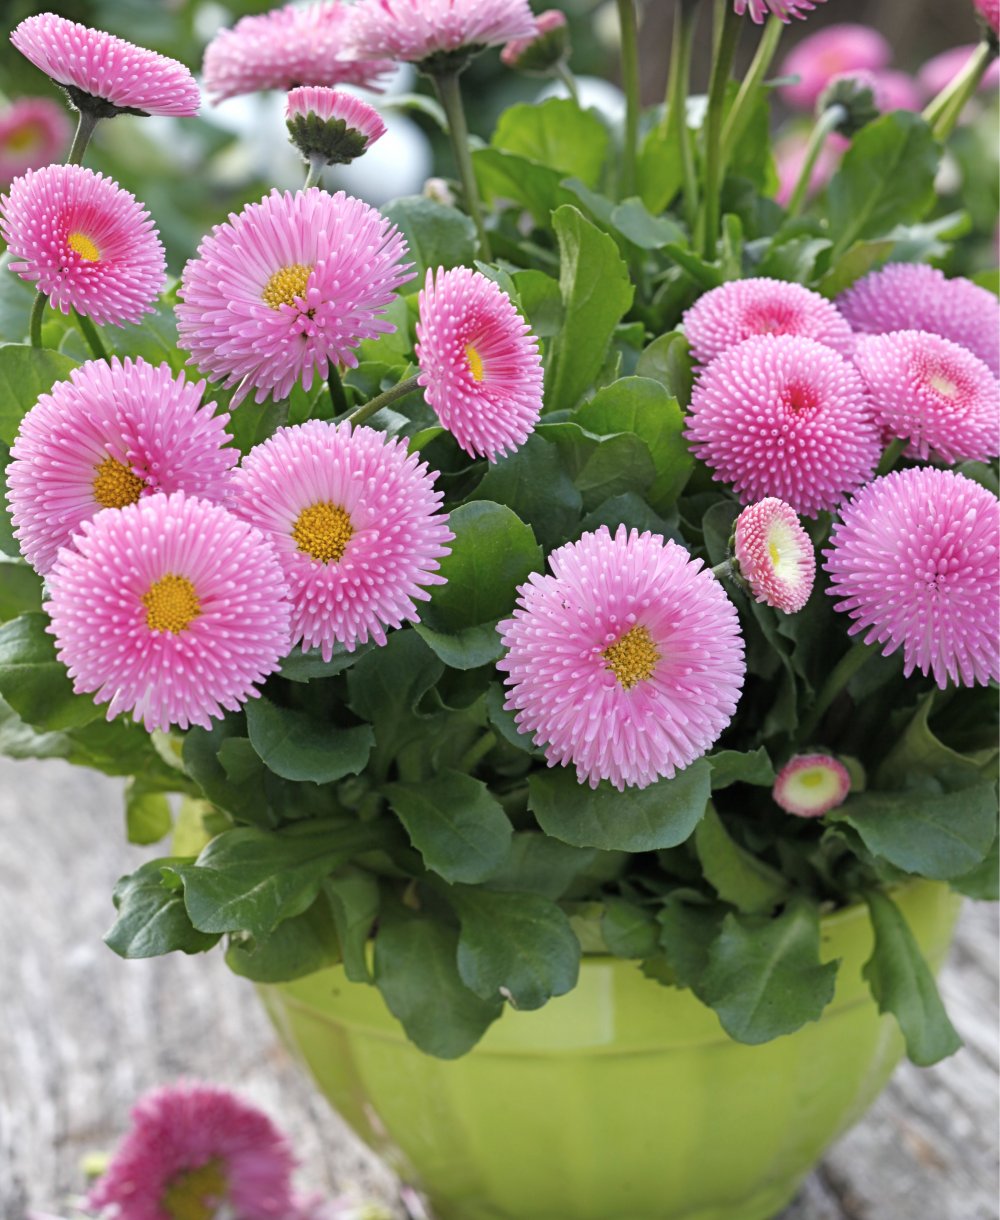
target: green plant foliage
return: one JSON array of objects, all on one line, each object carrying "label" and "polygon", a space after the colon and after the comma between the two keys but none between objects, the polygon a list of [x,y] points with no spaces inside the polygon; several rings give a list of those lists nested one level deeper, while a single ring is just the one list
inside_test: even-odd
[{"label": "green plant foliage", "polygon": [[115,922],[104,938],[106,945],[123,958],[145,958],[175,951],[191,954],[207,951],[217,943],[219,936],[196,930],[186,912],[182,892],[164,880],[185,862],[179,859],[168,857],[148,861],[134,873],[120,879],[114,890],[113,899],[117,914]]},{"label": "green plant foliage", "polygon": [[102,715],[102,711],[89,696],[75,695],[64,665],[57,659],[53,637],[46,632],[48,618],[42,613],[26,613],[0,626],[0,692],[26,724],[42,730],[68,729],[84,725]]},{"label": "green plant foliage", "polygon": [[169,801],[161,789],[155,784],[151,787],[141,776],[130,777],[125,789],[125,811],[127,838],[130,843],[146,845],[158,842],[171,832],[173,824],[173,816]]},{"label": "green plant foliage", "polygon": [[422,287],[427,270],[441,267],[448,268],[472,263],[476,252],[475,227],[469,218],[454,208],[446,206],[424,196],[409,196],[391,201],[382,210],[382,214],[400,229],[406,239],[409,261],[413,262],[414,281],[417,287]]},{"label": "green plant foliage", "polygon": [[53,350],[14,344],[0,344],[0,439],[8,448],[14,442],[22,419],[36,403],[40,395],[49,391],[55,382],[68,379],[70,373],[80,362]]},{"label": "green plant foliage", "polygon": [[362,725],[345,728],[333,727],[323,720],[294,709],[280,708],[264,697],[248,702],[246,712],[249,741],[263,763],[274,773],[288,780],[328,783],[364,769],[374,741],[372,726]]},{"label": "green plant foliage", "polygon": [[226,962],[236,974],[261,983],[275,983],[294,979],[336,964],[340,959],[340,947],[331,901],[323,889],[305,912],[282,921],[265,939],[257,939],[252,936],[231,937],[226,953]]},{"label": "green plant foliage", "polygon": [[604,162],[609,141],[607,129],[593,112],[583,110],[572,100],[551,98],[539,104],[524,104],[512,106],[501,115],[491,139],[491,146],[541,164],[568,176],[575,176],[591,187],[596,185]]},{"label": "green plant foliage", "polygon": [[778,872],[739,846],[730,836],[714,807],[710,804],[696,829],[694,837],[695,847],[706,879],[721,899],[731,904],[739,911],[746,914],[770,914],[788,896],[789,884]]}]

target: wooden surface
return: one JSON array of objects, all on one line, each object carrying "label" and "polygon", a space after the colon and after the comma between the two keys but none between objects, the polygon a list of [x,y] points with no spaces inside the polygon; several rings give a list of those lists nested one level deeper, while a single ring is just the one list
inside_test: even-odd
[{"label": "wooden surface", "polygon": [[[265,1108],[289,1134],[302,1161],[301,1186],[336,1194],[354,1185],[396,1207],[393,1179],[312,1092],[278,1044],[248,985],[228,973],[218,952],[194,959],[179,956],[123,963],[100,940],[111,919],[110,891],[116,878],[157,853],[124,844],[120,784],[56,763],[0,761],[0,1166],[0,1220],[23,1220],[30,1208],[58,1212],[81,1186],[80,1157],[112,1146],[138,1093],[186,1074],[236,1087]],[[967,1045],[955,1057],[923,1072],[906,1063],[864,1121],[838,1143],[781,1220],[998,1220],[997,918],[995,908],[969,905],[962,916],[956,946],[940,981],[948,1008]]]}]

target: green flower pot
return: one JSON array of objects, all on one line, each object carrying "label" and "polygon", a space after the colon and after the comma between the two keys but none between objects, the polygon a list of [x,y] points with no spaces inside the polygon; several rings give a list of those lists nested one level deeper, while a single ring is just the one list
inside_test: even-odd
[{"label": "green flower pot", "polygon": [[[873,944],[866,907],[853,907],[823,920],[824,958],[841,960],[835,997],[819,1021],[766,1045],[746,1046],[727,1038],[714,1013],[688,992],[648,981],[634,963],[600,956],[584,959],[578,988],[537,1011],[505,1014],[467,1056],[451,1062],[433,1059],[410,1045],[375,988],[348,982],[338,967],[286,984],[261,987],[265,1003],[283,1039],[297,1051],[338,1113],[407,1180],[427,1192],[438,1220],[766,1220],[782,1210],[831,1141],[858,1119],[883,1087],[902,1054],[903,1042],[892,1017],[879,1015],[860,972]],[[961,901],[941,884],[920,882],[894,896],[933,967],[941,965]]]}]

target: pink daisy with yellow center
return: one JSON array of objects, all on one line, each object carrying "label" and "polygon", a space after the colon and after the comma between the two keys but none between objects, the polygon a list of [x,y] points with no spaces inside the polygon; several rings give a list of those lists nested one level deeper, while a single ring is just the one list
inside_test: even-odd
[{"label": "pink daisy with yellow center", "polygon": [[578,781],[595,787],[605,779],[621,791],[626,785],[643,788],[685,767],[709,749],[734,714],[744,678],[744,650],[737,613],[716,578],[676,543],[620,526],[614,536],[604,526],[550,553],[551,575],[533,574],[519,590],[513,617],[497,625],[507,654],[496,666],[507,675],[507,709],[515,711],[519,728],[544,748],[549,765],[575,765]]},{"label": "pink daisy with yellow center", "polygon": [[810,596],[815,576],[815,553],[810,539],[792,508],[778,498],[767,498],[744,509],[734,523],[733,554],[741,577],[757,602],[767,604],[785,613],[795,613],[802,609]]},{"label": "pink daisy with yellow center", "polygon": [[108,702],[107,719],[128,711],[149,730],[196,724],[209,729],[212,717],[221,718],[225,710],[237,711],[289,651],[290,606],[279,562],[261,533],[220,506],[179,493],[155,495],[84,521],[72,547],[62,549],[46,580],[50,599],[43,606],[50,616],[58,657],[67,667],[76,693],[94,693],[96,703]]},{"label": "pink daisy with yellow center", "polygon": [[466,452],[492,461],[522,445],[536,425],[542,406],[542,370],[538,342],[506,294],[488,277],[464,267],[428,271],[424,288],[419,295],[416,354],[426,400]]},{"label": "pink daisy with yellow center", "polygon": [[404,238],[377,210],[341,191],[332,196],[315,187],[294,194],[273,192],[213,229],[183,272],[177,309],[179,346],[191,353],[191,361],[212,378],[238,388],[231,401],[235,407],[253,389],[258,403],[269,395],[285,398],[298,381],[308,390],[315,376],[326,378],[331,366],[357,367],[355,350],[361,341],[396,329],[381,316],[401,284],[412,278]]},{"label": "pink daisy with yellow center", "polygon": [[287,95],[286,123],[290,138],[307,161],[318,159],[322,165],[347,164],[361,155],[386,132],[385,124],[375,108],[353,95],[321,86],[306,86],[291,90]]},{"label": "pink daisy with yellow center", "polygon": [[949,680],[964,686],[983,685],[1000,677],[1000,650],[996,627],[1000,614],[1000,504],[990,490],[953,471],[921,466],[891,473],[867,485],[841,511],[841,520],[835,524],[824,566],[832,579],[828,594],[838,599],[835,608],[853,619],[849,634],[864,632],[865,644],[882,643],[884,656],[903,649],[904,673],[930,673],[942,690]]},{"label": "pink daisy with yellow center", "polygon": [[26,17],[9,36],[15,47],[38,68],[65,88],[75,107],[106,117],[121,112],[144,115],[196,115],[200,100],[198,88],[189,70],[176,60],[137,46],[111,34],[91,28],[50,12]]},{"label": "pink daisy with yellow center", "polygon": [[5,187],[28,170],[54,162],[66,151],[70,141],[71,127],[63,107],[46,98],[36,97],[24,97],[17,100],[0,114],[0,186]]},{"label": "pink daisy with yellow center", "polygon": [[250,451],[236,475],[234,511],[266,533],[280,561],[293,603],[291,638],[305,649],[318,647],[327,660],[338,641],[349,651],[370,638],[384,645],[387,629],[419,620],[416,603],[430,599],[425,587],[444,582],[437,570],[452,538],[447,515],[439,511],[444,494],[434,489],[434,478],[416,454],[408,454],[404,440],[391,440],[371,428],[315,421],[284,429]]},{"label": "pink daisy with yellow center", "polygon": [[802,817],[819,817],[844,803],[850,791],[851,783],[849,772],[839,760],[826,754],[795,755],[778,773],[772,791],[773,800],[786,812]]},{"label": "pink daisy with yellow center", "polygon": [[213,415],[214,403],[201,406],[205,382],[187,383],[183,372],[175,376],[165,363],[155,368],[141,359],[121,363],[116,358],[91,361],[70,372],[70,380],[56,383],[24,417],[11,452],[12,460],[7,468],[8,498],[16,535],[26,560],[43,575],[50,570],[61,547],[69,545],[84,521],[106,508],[120,508],[150,494],[183,490],[215,503],[225,501],[238,454],[224,428],[229,415]]},{"label": "pink daisy with yellow center", "polygon": [[10,269],[31,283],[65,314],[74,309],[101,324],[124,325],[137,322],[150,311],[166,282],[164,251],[148,213],[131,195],[111,180],[79,165],[50,165],[38,170],[30,170],[11,185],[9,193],[0,197],[0,231],[11,255]]},{"label": "pink daisy with yellow center", "polygon": [[432,69],[444,57],[463,56],[516,39],[533,37],[535,23],[527,0],[358,0],[351,11],[350,34],[350,53],[367,57],[381,57],[423,64]]},{"label": "pink daisy with yellow center", "polygon": [[816,4],[825,0],[788,0],[734,0],[734,10],[738,16],[748,13],[752,20],[759,25],[770,15],[778,16],[783,22],[788,23],[791,18],[805,19],[807,13],[815,10]]},{"label": "pink daisy with yellow center", "polygon": [[286,91],[302,86],[331,86],[346,84],[374,88],[380,78],[392,70],[392,63],[378,56],[351,56],[344,53],[351,17],[351,6],[340,0],[325,0],[305,5],[289,4],[262,14],[243,16],[233,28],[221,30],[206,48],[203,66],[204,87],[215,102],[261,90],[278,89]]}]

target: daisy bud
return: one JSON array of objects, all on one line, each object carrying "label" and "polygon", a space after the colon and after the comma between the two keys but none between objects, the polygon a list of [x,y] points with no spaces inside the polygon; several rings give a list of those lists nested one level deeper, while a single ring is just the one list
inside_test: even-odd
[{"label": "daisy bud", "polygon": [[530,37],[513,39],[503,47],[500,57],[505,66],[532,75],[547,75],[554,68],[569,57],[571,51],[566,17],[560,10],[546,10],[535,19],[535,34]]},{"label": "daisy bud", "polygon": [[850,776],[845,766],[834,757],[818,753],[794,756],[779,772],[772,790],[773,799],[786,812],[802,817],[819,817],[842,804],[849,793],[851,785]]},{"label": "daisy bud", "polygon": [[375,108],[355,96],[324,87],[301,87],[289,91],[287,98],[286,125],[292,142],[308,164],[317,159],[323,165],[348,164],[362,154],[385,133],[385,125]]},{"label": "daisy bud", "polygon": [[850,139],[865,126],[879,117],[881,111],[878,98],[878,88],[875,76],[863,70],[852,70],[832,77],[818,99],[817,114],[821,115],[832,107],[840,106],[844,115],[832,130]]},{"label": "daisy bud", "polygon": [[815,576],[815,553],[810,539],[792,508],[780,499],[769,497],[741,511],[735,523],[732,547],[735,573],[757,602],[767,604],[785,613],[794,613],[802,609],[809,597]]}]

